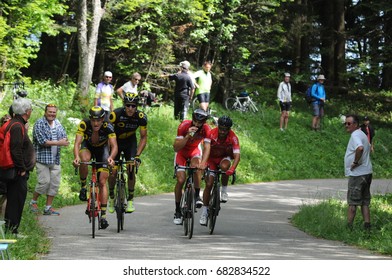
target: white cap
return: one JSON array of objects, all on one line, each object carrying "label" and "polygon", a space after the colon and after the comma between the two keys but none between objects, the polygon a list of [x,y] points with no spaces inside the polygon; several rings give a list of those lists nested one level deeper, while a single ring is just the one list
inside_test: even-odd
[{"label": "white cap", "polygon": [[111,77],[112,77],[112,72],[108,71],[105,71],[104,74],[104,76]]},{"label": "white cap", "polygon": [[291,76],[289,72],[288,74],[287,72],[283,75],[286,77],[290,77]]},{"label": "white cap", "polygon": [[188,69],[190,68],[190,64],[189,61],[184,61],[180,62],[179,66],[183,68]]}]

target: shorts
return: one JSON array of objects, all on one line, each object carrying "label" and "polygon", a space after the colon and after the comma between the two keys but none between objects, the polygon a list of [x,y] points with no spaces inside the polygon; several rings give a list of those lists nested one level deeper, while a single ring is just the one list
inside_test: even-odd
[{"label": "shorts", "polygon": [[119,160],[121,155],[121,153],[123,153],[126,161],[130,160],[131,158],[136,156],[137,146],[137,141],[136,136],[134,133],[131,137],[124,139],[117,139],[118,148],[118,152],[115,158],[115,160]]},{"label": "shorts", "polygon": [[324,116],[324,103],[320,104],[316,101],[317,102],[312,102],[313,112],[313,116],[317,116],[322,117]]},{"label": "shorts", "polygon": [[371,196],[370,191],[370,187],[372,180],[372,174],[366,174],[368,175],[354,176],[350,176],[349,179],[348,184],[347,201],[348,205],[357,206],[369,206],[370,204]]},{"label": "shorts", "polygon": [[208,168],[212,170],[217,171],[222,161],[225,160],[231,161],[233,159],[229,156],[225,156],[227,157],[211,158],[211,156],[208,160]]},{"label": "shorts", "polygon": [[281,101],[279,102],[281,111],[290,111],[291,103],[292,102],[283,102]]},{"label": "shorts", "polygon": [[58,192],[60,184],[61,174],[61,166],[54,164],[43,164],[36,161],[37,175],[37,185],[35,191],[41,195],[56,196]]},{"label": "shorts", "polygon": [[199,103],[209,103],[210,99],[210,93],[201,93],[197,95],[197,100],[198,98]]},{"label": "shorts", "polygon": [[109,149],[108,145],[98,146],[100,147],[94,147],[90,145],[87,141],[83,141],[81,145],[80,153],[82,150],[86,150],[90,151],[91,155],[91,159],[95,159],[98,162],[106,162],[103,164],[97,164],[97,171],[100,172],[109,172],[107,161],[107,160],[109,156]]},{"label": "shorts", "polygon": [[190,150],[181,150],[175,154],[175,164],[179,166],[180,168],[176,170],[181,170],[181,167],[186,167],[187,165],[187,161],[192,159],[195,158],[201,158],[202,154],[202,152],[199,147],[194,148],[196,149]]}]

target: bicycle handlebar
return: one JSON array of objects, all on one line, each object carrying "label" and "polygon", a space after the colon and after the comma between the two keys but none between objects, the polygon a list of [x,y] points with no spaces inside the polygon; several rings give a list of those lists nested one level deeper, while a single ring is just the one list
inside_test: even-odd
[{"label": "bicycle handlebar", "polygon": [[108,163],[106,162],[101,162],[91,161],[85,162],[81,161],[80,163],[79,161],[79,166],[77,167],[75,167],[75,175],[79,174],[78,173],[78,169],[80,165],[80,164],[91,165],[106,164]]},{"label": "bicycle handlebar", "polygon": [[[208,168],[207,167],[206,172],[209,177],[209,173],[218,174],[223,175],[221,174],[226,174],[226,171],[222,171],[221,169],[217,170],[213,170]],[[234,171],[234,173],[232,175],[232,179],[231,184],[233,185],[235,183],[236,179],[236,171]]]}]

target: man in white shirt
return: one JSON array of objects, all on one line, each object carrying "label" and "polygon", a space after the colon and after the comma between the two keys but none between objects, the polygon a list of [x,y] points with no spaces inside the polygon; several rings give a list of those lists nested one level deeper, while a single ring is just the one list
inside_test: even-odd
[{"label": "man in white shirt", "polygon": [[141,79],[141,75],[138,73],[136,72],[132,74],[130,81],[126,82],[123,86],[117,89],[117,93],[123,101],[125,93],[138,93],[137,91],[138,85]]}]

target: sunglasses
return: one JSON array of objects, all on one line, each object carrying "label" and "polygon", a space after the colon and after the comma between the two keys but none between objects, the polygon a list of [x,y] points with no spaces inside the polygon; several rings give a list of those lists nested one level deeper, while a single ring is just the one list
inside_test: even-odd
[{"label": "sunglasses", "polygon": [[110,76],[105,76],[105,78],[113,78]]},{"label": "sunglasses", "polygon": [[344,124],[345,126],[349,126],[353,124],[352,122],[345,122]]},{"label": "sunglasses", "polygon": [[130,107],[135,108],[138,106],[135,104],[125,104],[125,106],[129,108]]},{"label": "sunglasses", "polygon": [[221,131],[226,132],[230,130],[230,128],[224,127],[219,127],[218,125],[218,129]]}]

